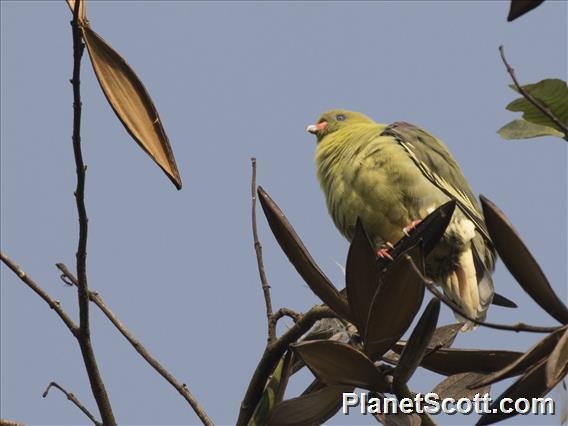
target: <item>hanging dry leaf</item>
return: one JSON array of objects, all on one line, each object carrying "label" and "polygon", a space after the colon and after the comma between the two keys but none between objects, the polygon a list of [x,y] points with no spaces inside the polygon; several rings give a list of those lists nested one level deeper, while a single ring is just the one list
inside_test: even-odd
[{"label": "hanging dry leaf", "polygon": [[126,129],[143,150],[147,152],[150,156],[167,175],[177,188],[181,189],[182,183],[170,144],[156,109],[151,98],[145,88],[132,69],[120,55],[95,32],[88,26],[81,26],[82,34],[96,75],[102,89],[110,105]]}]

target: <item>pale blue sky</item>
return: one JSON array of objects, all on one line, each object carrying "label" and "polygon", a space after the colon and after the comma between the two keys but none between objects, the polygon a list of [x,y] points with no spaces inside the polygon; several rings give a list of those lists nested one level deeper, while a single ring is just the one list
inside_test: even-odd
[{"label": "pale blue sky", "polygon": [[[446,142],[475,191],[492,199],[511,219],[561,297],[566,300],[567,143],[550,138],[513,142],[503,141],[494,131],[518,116],[503,109],[515,96],[496,49],[502,43],[521,81],[527,83],[550,77],[566,77],[566,2],[549,1],[514,23],[506,23],[508,1],[492,2],[294,2],[89,2],[87,11],[93,28],[128,60],[151,93],[166,128],[185,187],[180,193],[129,137],[103,97],[86,56],[83,61],[82,84],[84,157],[88,165],[86,195],[90,226],[88,253],[89,283],[151,351],[181,381],[186,382],[217,424],[233,423],[250,377],[264,347],[266,324],[250,229],[250,156],[258,157],[258,181],[280,205],[318,263],[339,288],[344,284],[337,262],[344,263],[348,246],[328,217],[313,165],[314,138],[303,130],[326,109],[339,107],[361,111],[381,122],[404,120],[423,126]],[[73,315],[77,313],[75,292],[61,283],[55,262],[73,266],[77,235],[77,221],[73,195],[75,176],[71,145],[72,95],[69,80],[72,71],[70,13],[64,2],[1,2],[1,247]],[[96,413],[77,344],[55,314],[5,267],[1,268],[1,415],[31,424],[83,424],[87,419],[57,391],[44,400],[40,394],[50,380],[59,381]],[[186,424],[198,421],[183,399],[139,357],[112,325],[93,306],[92,325],[96,356],[120,424]],[[259,229],[274,306],[304,311],[318,301],[285,258],[259,212]],[[522,291],[499,262],[494,280],[496,289],[521,305],[517,311],[492,307],[488,320],[509,323],[555,324]],[[481,329],[457,339],[455,346],[526,349],[542,336]],[[441,378],[420,371],[411,384],[415,391],[427,391]],[[559,424],[559,418],[516,418],[508,423]],[[335,424],[375,423],[371,418],[337,416]],[[440,419],[441,423],[472,424],[473,418],[455,417]],[[289,387],[296,394],[308,380],[308,373]],[[440,324],[454,320],[444,307]],[[495,395],[506,387],[498,384]]]}]

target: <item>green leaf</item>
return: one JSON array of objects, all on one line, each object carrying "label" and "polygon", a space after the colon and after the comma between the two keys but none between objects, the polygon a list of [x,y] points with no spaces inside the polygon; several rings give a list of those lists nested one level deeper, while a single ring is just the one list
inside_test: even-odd
[{"label": "green leaf", "polygon": [[[558,79],[546,79],[534,84],[529,84],[522,86],[523,90],[532,96],[543,106],[547,108],[563,123],[568,123],[568,88],[565,81]],[[506,107],[509,111],[518,112],[522,112],[525,120],[536,124],[554,128],[562,133],[562,129],[557,125],[548,117],[542,113],[539,109],[526,99],[522,97],[513,101]],[[512,85],[511,87],[518,92],[518,89]]]},{"label": "green leaf", "polygon": [[564,134],[554,128],[548,126],[532,123],[523,119],[518,119],[510,122],[498,130],[497,132],[502,138],[507,140],[524,139],[546,136],[553,136],[563,138]]},{"label": "green leaf", "polygon": [[267,423],[267,419],[272,415],[273,408],[282,400],[287,382],[291,356],[292,352],[286,352],[285,356],[280,360],[270,378],[260,401],[256,407],[252,417],[248,424],[250,426],[264,425]]}]

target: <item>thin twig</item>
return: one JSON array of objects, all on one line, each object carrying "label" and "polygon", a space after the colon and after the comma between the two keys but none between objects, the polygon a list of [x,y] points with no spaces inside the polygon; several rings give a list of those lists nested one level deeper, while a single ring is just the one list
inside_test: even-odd
[{"label": "thin twig", "polygon": [[281,308],[273,314],[270,318],[271,327],[275,330],[277,324],[280,319],[284,317],[288,317],[290,318],[295,322],[297,322],[301,316],[302,315],[288,308],[282,307],[284,308]]},{"label": "thin twig", "polygon": [[261,397],[268,379],[272,373],[276,365],[288,348],[289,344],[294,342],[310,329],[315,322],[323,318],[334,318],[338,315],[328,307],[324,305],[319,305],[312,308],[307,312],[299,317],[295,324],[285,333],[275,341],[267,346],[254,372],[241,405],[237,425],[246,425],[249,421]]},{"label": "thin twig", "polygon": [[455,303],[449,299],[437,288],[435,283],[423,275],[412,259],[409,255],[404,255],[414,270],[420,277],[429,291],[451,309],[466,319],[474,323],[488,328],[519,332],[550,333],[556,331],[563,326],[553,327],[532,326],[520,322],[516,324],[512,325],[484,322],[470,316],[466,313]]},{"label": "thin twig", "polygon": [[78,283],[79,325],[79,332],[77,336],[92,391],[102,418],[102,422],[106,425],[115,425],[116,423],[109,398],[99,371],[90,337],[89,312],[89,293],[86,268],[88,221],[84,199],[86,166],[84,165],[81,147],[81,112],[82,108],[80,88],[80,74],[81,60],[85,46],[82,41],[82,37],[79,19],[79,11],[83,0],[76,0],[73,14],[73,19],[71,23],[73,40],[73,76],[71,81],[73,89],[73,132],[72,139],[77,178],[75,196],[79,220],[79,237],[76,258],[76,263]]},{"label": "thin twig", "polygon": [[[105,315],[143,358],[167,381],[179,392],[190,405],[205,426],[213,426],[214,424],[204,409],[192,394],[185,383],[181,383],[163,366],[154,358],[139,340],[135,337],[112,311],[97,292],[89,291],[89,298]],[[62,279],[65,279],[73,285],[77,285],[78,283],[76,278],[62,262],[55,265],[62,273]]]},{"label": "thin twig", "polygon": [[501,58],[505,66],[507,71],[511,77],[515,86],[521,95],[537,108],[560,128],[561,128],[565,136],[568,137],[568,128],[567,124],[562,122],[551,110],[536,99],[532,95],[525,91],[516,78],[515,72],[506,59],[504,52],[504,47],[501,45],[499,48]]},{"label": "thin twig", "polygon": [[254,245],[260,279],[264,296],[266,308],[266,313],[268,329],[268,335],[267,340],[269,344],[276,340],[276,323],[272,319],[272,307],[270,291],[270,287],[265,272],[262,254],[262,247],[258,237],[256,214],[257,187],[256,182],[256,158],[251,158],[252,171],[251,186],[252,208],[251,216],[252,218],[252,228]]},{"label": "thin twig", "polygon": [[95,418],[88,410],[78,399],[74,394],[66,390],[56,382],[52,381],[48,385],[43,394],[42,393],[43,398],[46,398],[48,394],[51,387],[55,387],[65,394],[68,400],[69,400],[79,408],[96,426],[102,426],[102,423]]},{"label": "thin twig", "polygon": [[74,322],[62,308],[59,301],[52,299],[49,294],[42,289],[33,279],[14,262],[2,252],[0,252],[0,258],[20,279],[23,282],[37,294],[48,304],[50,308],[54,310],[74,336],[76,336],[79,329],[78,325]]}]

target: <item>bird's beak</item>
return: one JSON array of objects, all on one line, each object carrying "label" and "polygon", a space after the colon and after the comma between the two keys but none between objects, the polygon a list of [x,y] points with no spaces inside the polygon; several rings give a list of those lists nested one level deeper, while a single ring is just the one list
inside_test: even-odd
[{"label": "bird's beak", "polygon": [[325,128],[328,124],[326,121],[322,121],[317,124],[313,124],[306,127],[306,131],[313,134],[317,134],[316,135]]}]

